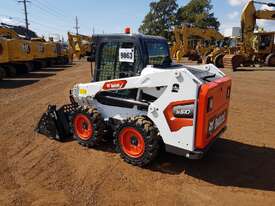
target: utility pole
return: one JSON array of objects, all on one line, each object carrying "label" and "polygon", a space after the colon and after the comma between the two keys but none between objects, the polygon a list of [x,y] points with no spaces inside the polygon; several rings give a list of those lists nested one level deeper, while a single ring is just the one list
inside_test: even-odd
[{"label": "utility pole", "polygon": [[78,17],[76,15],[75,22],[75,27],[74,28],[76,29],[76,33],[78,36],[79,32],[80,27],[78,25]]},{"label": "utility pole", "polygon": [[21,0],[17,2],[19,3],[23,3],[24,8],[25,20],[26,34],[26,38],[29,38],[29,27],[28,16],[27,7],[27,3],[31,2],[27,0]]},{"label": "utility pole", "polygon": [[93,25],[92,32],[93,36],[95,33],[95,27]]}]

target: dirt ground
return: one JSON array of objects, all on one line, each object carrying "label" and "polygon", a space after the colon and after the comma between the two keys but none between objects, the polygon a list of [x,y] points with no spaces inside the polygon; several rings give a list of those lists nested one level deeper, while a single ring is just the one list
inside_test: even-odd
[{"label": "dirt ground", "polygon": [[110,146],[102,146],[96,149],[85,149],[73,141],[62,143],[50,140],[45,137],[34,132],[36,124],[49,103],[61,105],[68,102],[68,90],[77,82],[88,82],[90,78],[89,63],[83,62],[70,67],[63,68],[59,67],[46,69],[13,79],[8,79],[0,81],[0,205],[30,205],[34,206],[61,205],[185,205],[274,205],[275,197],[275,68],[262,71],[241,71],[233,73],[226,71],[233,79],[232,99],[231,104],[228,129],[223,138],[218,140],[204,159],[196,161],[169,154],[162,153],[155,163],[146,169],[134,167],[123,162]]}]

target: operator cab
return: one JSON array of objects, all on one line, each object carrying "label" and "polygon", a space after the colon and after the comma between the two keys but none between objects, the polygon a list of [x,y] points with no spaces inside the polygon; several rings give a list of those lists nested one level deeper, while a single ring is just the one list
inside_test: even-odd
[{"label": "operator cab", "polygon": [[[110,35],[97,35],[93,37],[92,52],[90,60],[92,61],[92,74],[94,82],[118,79],[131,77],[140,75],[142,70],[148,65],[160,68],[171,68],[171,61],[169,48],[166,38],[139,34],[112,34]],[[138,93],[138,89],[125,89],[127,90],[107,91],[102,92],[95,97],[100,103],[111,106],[133,108],[134,104],[128,102],[136,100],[138,96],[147,101],[151,101],[155,100],[155,97],[142,92]],[[121,101],[121,99],[130,100],[128,101]]]},{"label": "operator cab", "polygon": [[167,42],[165,38],[145,35],[139,34],[115,34],[113,35],[97,35],[92,38],[93,38],[91,61],[94,62],[94,70],[93,81],[102,81],[121,78],[125,78],[139,75],[144,68],[148,65],[153,65],[157,67],[168,67],[171,65],[172,61],[170,57],[169,47]]},{"label": "operator cab", "polygon": [[[118,79],[126,78],[140,75],[142,70],[148,65],[161,69],[177,69],[183,66],[182,65],[176,64],[172,64],[172,61],[170,57],[169,47],[165,38],[138,34],[118,34],[114,35],[98,35],[93,37],[92,54],[91,59],[93,67],[93,81],[95,82]],[[154,94],[162,93],[163,89],[159,88],[151,94],[141,89],[140,92],[136,89],[113,90],[109,91],[103,91],[96,95],[95,99],[102,104],[112,106],[132,108],[136,105],[128,102],[130,101],[134,101],[138,99],[142,99],[142,101],[149,102],[153,101],[157,98]],[[203,82],[209,82],[219,78],[214,74],[207,71],[192,68],[185,66],[189,71]],[[121,101],[123,99],[126,101]]]},{"label": "operator cab", "polygon": [[253,47],[254,47],[256,53],[263,53],[267,54],[272,53],[273,49],[274,41],[274,37],[275,33],[273,32],[257,32],[259,33],[254,33],[255,35],[255,39],[253,43]]},{"label": "operator cab", "polygon": [[221,41],[219,42],[218,47],[221,48],[232,48],[237,47],[238,41],[238,39],[236,38],[226,37]]}]

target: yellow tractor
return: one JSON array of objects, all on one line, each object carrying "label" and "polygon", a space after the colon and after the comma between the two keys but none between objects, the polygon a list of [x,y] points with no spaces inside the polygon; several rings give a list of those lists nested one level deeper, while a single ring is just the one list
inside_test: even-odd
[{"label": "yellow tractor", "polygon": [[1,38],[0,36],[0,80],[6,76],[7,74],[5,67],[5,65],[9,62],[8,49],[7,40],[5,38]]},{"label": "yellow tractor", "polygon": [[52,37],[48,39],[50,40],[44,43],[45,49],[45,53],[47,64],[49,66],[51,66],[55,64],[68,64],[69,62],[68,50],[64,43],[60,42],[55,42]]},{"label": "yellow tractor", "polygon": [[220,68],[224,67],[223,60],[224,56],[227,54],[233,54],[238,50],[239,46],[240,38],[238,37],[225,37],[223,41],[221,41],[219,45],[212,49],[212,51],[203,56],[203,63],[206,64],[212,63],[213,64],[219,68]]},{"label": "yellow tractor", "polygon": [[172,58],[177,60],[177,62],[180,62],[182,57],[189,57],[189,59],[193,60],[197,60],[202,59],[202,57],[211,51],[212,51],[219,41],[221,41],[224,39],[223,35],[216,30],[212,28],[208,28],[204,29],[200,28],[184,26],[185,27],[176,27],[174,30],[174,34],[175,40],[171,48],[171,54]]},{"label": "yellow tractor", "polygon": [[68,46],[66,44],[59,42],[57,42],[57,63],[60,64],[66,64],[70,63],[69,58],[69,53]]},{"label": "yellow tractor", "polygon": [[31,48],[31,42],[27,40],[21,39],[9,39],[7,43],[8,44],[9,58],[9,62],[20,66],[21,67],[25,67],[24,70],[26,70],[28,72],[32,71],[34,68],[33,63],[32,65],[33,56]]},{"label": "yellow tractor", "polygon": [[46,42],[44,38],[31,38],[31,49],[34,61],[37,66],[38,67],[42,68],[47,66],[47,57],[45,47]]},{"label": "yellow tractor", "polygon": [[266,32],[262,31],[258,32],[255,32],[256,22],[257,19],[275,20],[275,10],[256,10],[255,4],[259,4],[266,5],[271,7],[275,7],[275,3],[268,3],[253,1],[249,1],[244,8],[241,18],[241,43],[239,49],[232,54],[228,54],[224,56],[223,61],[225,68],[229,68],[235,70],[240,66],[249,66],[257,64],[265,65],[270,66],[275,66],[275,51],[274,38],[275,32]]},{"label": "yellow tractor", "polygon": [[57,57],[57,50],[56,43],[52,40],[54,39],[49,38],[51,39],[47,42],[46,41],[45,47],[46,51],[46,55],[48,59],[53,59]]},{"label": "yellow tractor", "polygon": [[90,56],[91,52],[91,46],[92,38],[93,37],[79,34],[71,34],[69,31],[68,33],[69,52],[70,60],[72,61],[74,56],[78,59],[80,60],[81,58],[86,56]]},{"label": "yellow tractor", "polygon": [[18,35],[13,29],[2,26],[0,28],[0,80],[7,75],[11,77],[15,76],[18,73],[27,73],[32,71],[36,68],[42,68],[40,67],[50,66],[53,64],[68,64],[68,49],[60,42],[54,42],[52,38],[46,42],[44,38],[37,37],[29,39],[25,39]]},{"label": "yellow tractor", "polygon": [[15,76],[17,72],[16,66],[17,68],[18,66],[18,71],[21,72],[28,72],[33,70],[33,63],[32,65],[33,56],[31,52],[31,46],[30,41],[23,39],[13,30],[8,28],[2,27],[0,27],[0,31],[1,45],[3,52],[0,56],[1,56],[1,70],[2,76],[6,74],[10,76]]},{"label": "yellow tractor", "polygon": [[0,25],[0,36],[3,38],[11,39],[14,38],[19,38],[18,34],[13,30],[8,28],[2,27]]},{"label": "yellow tractor", "polygon": [[31,41],[31,48],[33,52],[33,58],[37,60],[44,59],[46,58],[45,51],[45,40],[41,38],[32,38]]}]

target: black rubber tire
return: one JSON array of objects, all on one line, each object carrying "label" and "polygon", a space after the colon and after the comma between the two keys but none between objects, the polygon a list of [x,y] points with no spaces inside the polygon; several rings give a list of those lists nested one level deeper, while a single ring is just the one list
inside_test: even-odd
[{"label": "black rubber tire", "polygon": [[0,80],[1,80],[6,77],[6,72],[4,68],[0,67]]},{"label": "black rubber tire", "polygon": [[35,69],[34,63],[32,62],[26,62],[24,66],[25,66],[25,70],[24,73],[28,73],[34,71]]},{"label": "black rubber tire", "polygon": [[16,67],[12,65],[8,65],[7,68],[7,76],[10,77],[15,77],[17,75],[17,71]]},{"label": "black rubber tire", "polygon": [[69,58],[67,56],[63,58],[63,65],[68,65],[69,63]]},{"label": "black rubber tire", "polygon": [[[72,125],[74,137],[80,145],[87,147],[93,147],[97,145],[102,141],[104,134],[105,125],[100,113],[98,112],[96,108],[88,108],[86,109],[82,108],[77,112],[75,113],[72,119]],[[91,122],[93,126],[93,130],[94,130],[92,135],[88,140],[84,140],[81,138],[76,134],[74,124],[73,126],[74,120],[79,113],[80,113],[86,116]]]},{"label": "black rubber tire", "polygon": [[34,67],[34,70],[40,70],[42,67],[41,62],[35,62],[33,63]]},{"label": "black rubber tire", "polygon": [[42,60],[41,62],[40,60],[40,67],[42,68],[46,68],[47,66],[47,61],[46,60]]},{"label": "black rubber tire", "polygon": [[[161,140],[161,138],[158,133],[159,133],[158,129],[153,126],[154,125],[152,121],[147,118],[143,116],[137,116],[128,119],[125,121],[116,129],[114,142],[116,147],[116,151],[120,154],[121,158],[126,162],[133,165],[142,167],[147,165],[151,163],[158,155],[160,150]],[[123,151],[119,138],[120,133],[123,129],[129,127],[136,129],[142,136],[144,141],[145,148],[143,153],[142,156],[135,158],[128,155]]]},{"label": "black rubber tire", "polygon": [[223,68],[224,67],[223,60],[224,54],[218,54],[214,59],[214,65],[219,68]]},{"label": "black rubber tire", "polygon": [[243,63],[244,65],[244,62],[242,56],[238,55],[236,55],[235,58],[232,59],[233,71],[234,72],[235,72],[239,69],[236,69],[241,66]]},{"label": "black rubber tire", "polygon": [[265,63],[267,66],[273,66],[271,67],[275,66],[275,53],[273,53],[269,54],[266,58]]},{"label": "black rubber tire", "polygon": [[55,64],[56,63],[54,59],[50,59],[48,60],[47,61],[47,67],[53,67]]},{"label": "black rubber tire", "polygon": [[209,64],[213,62],[211,62],[211,58],[208,54],[207,56],[204,56],[203,59],[203,64]]}]

